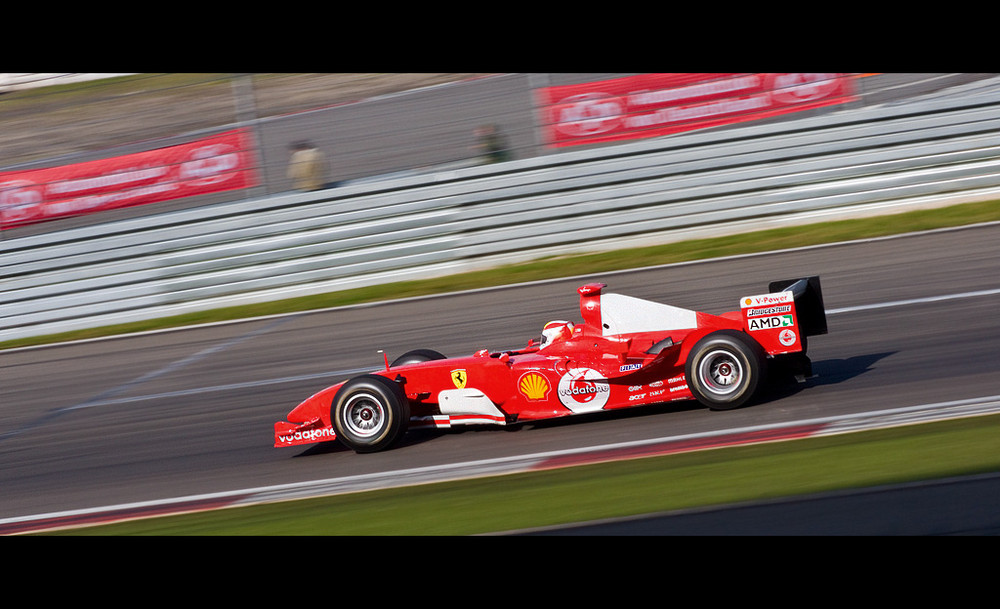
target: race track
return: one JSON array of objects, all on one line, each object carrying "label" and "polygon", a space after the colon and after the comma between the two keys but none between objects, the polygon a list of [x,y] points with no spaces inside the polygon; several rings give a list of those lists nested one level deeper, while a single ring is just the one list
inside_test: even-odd
[{"label": "race track", "polygon": [[[609,443],[1000,395],[995,345],[1000,344],[1000,321],[995,313],[1000,295],[1000,225],[986,226],[620,273],[587,276],[537,284],[176,331],[0,353],[4,399],[0,409],[0,519],[204,494]],[[713,313],[736,309],[738,296],[762,293],[770,280],[820,274],[829,318],[830,334],[813,338],[809,346],[817,377],[780,399],[730,412],[710,412],[689,402],[634,412],[526,427],[513,432],[498,429],[412,433],[399,449],[371,455],[357,455],[340,447],[272,449],[272,427],[293,405],[329,384],[381,364],[380,348],[392,357],[412,348],[428,347],[453,355],[523,346],[549,319],[579,319],[577,286],[589,281],[605,281],[613,291]]]}]

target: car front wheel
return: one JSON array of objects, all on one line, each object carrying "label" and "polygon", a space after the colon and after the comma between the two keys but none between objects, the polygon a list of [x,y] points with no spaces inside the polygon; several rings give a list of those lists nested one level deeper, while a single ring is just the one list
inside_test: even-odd
[{"label": "car front wheel", "polygon": [[334,397],[331,407],[331,418],[339,440],[348,447],[359,453],[375,452],[388,448],[397,442],[407,431],[410,415],[409,404],[400,386],[394,381],[380,375],[364,375],[347,381]]}]

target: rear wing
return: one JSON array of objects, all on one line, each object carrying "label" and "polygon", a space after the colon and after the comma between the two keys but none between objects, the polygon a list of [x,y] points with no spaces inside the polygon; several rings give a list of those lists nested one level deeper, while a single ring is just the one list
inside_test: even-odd
[{"label": "rear wing", "polygon": [[740,301],[742,319],[745,328],[770,355],[805,351],[804,337],[827,333],[826,317],[819,277],[814,277],[775,281],[769,284],[767,294],[743,297]]},{"label": "rear wing", "polygon": [[815,276],[805,278],[775,281],[770,283],[768,288],[769,292],[792,292],[799,327],[806,336],[820,335],[828,333],[827,323],[820,282],[820,278]]}]

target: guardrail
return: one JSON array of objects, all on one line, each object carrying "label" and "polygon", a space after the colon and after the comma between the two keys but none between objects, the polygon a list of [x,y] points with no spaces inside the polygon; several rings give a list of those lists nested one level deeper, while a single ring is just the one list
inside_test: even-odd
[{"label": "guardrail", "polygon": [[131,75],[133,73],[0,73],[0,93],[25,89],[106,79],[121,76]]},{"label": "guardrail", "polygon": [[661,243],[710,231],[746,229],[817,212],[855,213],[867,206],[933,196],[967,196],[1000,188],[1000,88],[967,96],[840,112],[806,119],[683,135],[601,148],[359,184],[312,193],[284,194],[0,242],[0,341],[196,311],[452,273],[560,252],[608,249],[654,240]]}]

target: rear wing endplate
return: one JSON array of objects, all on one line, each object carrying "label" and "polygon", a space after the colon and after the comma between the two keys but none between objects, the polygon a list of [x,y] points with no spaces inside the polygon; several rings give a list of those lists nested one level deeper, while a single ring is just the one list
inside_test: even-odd
[{"label": "rear wing endplate", "polygon": [[807,336],[820,335],[828,333],[826,316],[819,276],[813,276],[802,278],[774,281],[769,284],[768,291],[774,293],[790,291],[793,296],[798,326],[801,332]]}]

